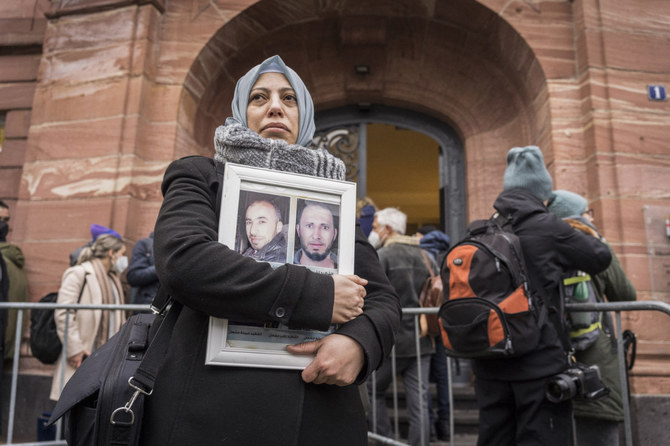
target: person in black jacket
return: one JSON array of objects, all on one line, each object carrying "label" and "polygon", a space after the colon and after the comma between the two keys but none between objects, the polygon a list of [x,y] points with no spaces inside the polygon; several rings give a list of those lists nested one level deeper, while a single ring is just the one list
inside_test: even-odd
[{"label": "person in black jacket", "polygon": [[127,281],[133,288],[130,300],[130,304],[151,304],[158,290],[159,282],[154,262],[153,241],[154,232],[151,232],[149,237],[143,238],[138,241],[133,249],[127,273]]},{"label": "person in black jacket", "polygon": [[502,192],[495,201],[494,207],[503,218],[510,219],[514,232],[520,239],[533,293],[540,297],[539,301],[548,307],[550,316],[542,328],[539,344],[535,350],[520,357],[497,359],[477,359],[473,364],[477,402],[480,411],[478,445],[522,445],[563,446],[572,444],[572,414],[571,401],[552,403],[545,398],[545,385],[548,379],[568,368],[568,357],[560,337],[566,335],[560,331],[556,310],[559,304],[559,282],[564,271],[578,269],[595,275],[608,267],[611,257],[608,247],[595,238],[576,231],[569,225],[547,210],[545,203],[552,193],[552,180],[544,165],[543,154],[536,145],[522,148],[513,148],[508,152]]},{"label": "person in black jacket", "polygon": [[[418,308],[421,289],[430,272],[420,249],[418,237],[405,235],[407,218],[406,214],[395,208],[386,208],[376,212],[369,237],[372,246],[379,246],[378,251],[380,262],[391,284],[398,294],[403,308]],[[417,329],[414,315],[404,315],[396,337],[395,354],[396,358],[395,373],[401,377],[406,391],[406,410],[409,423],[408,436],[408,443],[413,446],[421,446],[428,443],[430,434],[428,407],[430,357],[434,351],[432,339],[427,336],[421,336],[417,347],[415,334]],[[368,392],[375,407],[369,414],[369,424],[373,431],[387,437],[393,437],[393,430],[386,408],[386,393],[395,378],[392,358],[387,358],[376,374],[376,380],[368,380]],[[437,273],[437,269],[431,260],[432,273]]]},{"label": "person in black jacket", "polygon": [[[253,68],[238,81],[232,104],[233,117],[215,131],[215,158],[190,157],[173,162],[167,169],[162,186],[164,199],[155,227],[154,250],[157,272],[162,286],[183,307],[176,322],[163,367],[158,374],[152,396],[146,398],[141,442],[142,446],[193,445],[367,445],[367,427],[359,386],[391,351],[401,312],[398,298],[380,266],[376,253],[358,228],[355,235],[354,275],[316,273],[303,265],[285,264],[276,267],[244,256],[218,241],[219,220],[234,218],[229,208],[217,212],[217,195],[222,179],[216,167],[228,162],[342,180],[345,172],[343,162],[322,149],[309,149],[314,131],[312,100],[300,77],[276,55]],[[282,324],[315,330],[325,330],[337,323],[334,333],[315,341],[287,347],[292,354],[315,355],[305,370],[295,370],[205,365],[210,316],[241,321]]]}]

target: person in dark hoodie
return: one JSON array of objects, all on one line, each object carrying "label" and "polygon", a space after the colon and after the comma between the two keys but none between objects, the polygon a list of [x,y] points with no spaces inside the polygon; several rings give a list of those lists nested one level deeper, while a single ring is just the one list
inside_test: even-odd
[{"label": "person in dark hoodie", "polygon": [[[593,400],[580,399],[574,401],[574,410],[577,441],[579,445],[600,446],[619,446],[619,426],[624,417],[623,408],[622,392],[613,322],[609,313],[600,313],[600,328],[598,336],[594,343],[586,348],[577,350],[575,354],[577,360],[587,365],[598,365],[603,383],[611,390],[607,396]],[[587,208],[589,202],[583,197],[567,190],[556,190],[549,201],[548,209],[568,223],[576,230],[604,241],[594,225],[592,210]],[[609,246],[612,256],[612,262],[605,271],[593,276],[592,280],[598,301],[632,301],[637,299],[636,290],[626,275],[617,257]]]},{"label": "person in dark hoodie", "polygon": [[572,443],[572,405],[570,400],[553,404],[545,396],[545,385],[548,379],[566,370],[569,366],[567,353],[561,341],[566,335],[558,331],[563,328],[557,321],[557,310],[559,303],[559,284],[564,271],[578,269],[595,275],[609,267],[611,256],[608,247],[596,238],[576,231],[568,224],[549,212],[545,204],[552,194],[552,179],[545,167],[542,153],[538,146],[513,147],[507,154],[507,165],[503,180],[503,191],[494,202],[494,208],[504,218],[510,220],[513,231],[519,238],[526,263],[532,291],[538,304],[548,306],[549,317],[541,328],[540,339],[536,349],[519,357],[474,360],[475,389],[479,411],[478,446],[499,445],[523,445],[564,446]]},{"label": "person in dark hoodie", "polygon": [[128,282],[133,288],[130,300],[130,304],[151,304],[159,288],[159,282],[155,266],[153,248],[153,232],[151,232],[148,237],[140,239],[136,244],[133,249],[126,277]]}]

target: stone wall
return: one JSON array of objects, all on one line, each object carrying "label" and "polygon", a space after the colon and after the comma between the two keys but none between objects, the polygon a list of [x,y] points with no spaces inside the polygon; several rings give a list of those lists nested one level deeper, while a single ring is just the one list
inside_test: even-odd
[{"label": "stone wall", "polygon": [[[43,15],[48,7],[48,0],[39,0],[30,4],[21,0],[5,0],[0,5],[0,112],[5,116],[5,138],[0,155],[0,198],[8,204],[12,209],[16,208],[26,150],[28,132],[31,121],[31,112],[45,29],[47,22]],[[19,215],[13,213],[15,220]]]},{"label": "stone wall", "polygon": [[[28,259],[31,299],[57,287],[70,251],[88,241],[88,226],[94,222],[115,228],[132,243],[150,232],[161,201],[159,185],[168,161],[189,154],[212,154],[212,132],[228,115],[235,79],[266,56],[278,53],[301,75],[314,95],[317,111],[361,103],[381,104],[422,113],[450,124],[463,140],[466,162],[467,218],[489,216],[491,203],[500,190],[506,150],[515,145],[540,144],[557,187],[584,194],[596,212],[596,221],[639,291],[639,299],[670,301],[670,282],[663,270],[668,238],[652,236],[666,209],[670,216],[670,155],[667,146],[670,109],[668,102],[649,102],[645,86],[669,81],[670,59],[664,57],[670,36],[670,2],[662,0],[542,0],[322,1],[293,0],[235,1],[40,0],[33,11],[18,0],[0,4],[0,74],[0,110],[7,110],[7,139],[0,157],[0,198],[9,200],[13,211],[11,240],[21,245]],[[667,365],[670,354],[670,325],[663,314],[627,314],[625,324],[638,332],[640,357],[634,373],[634,393],[670,393]],[[357,75],[353,68],[358,63],[370,66],[369,76]],[[654,210],[646,220],[643,209]]]}]

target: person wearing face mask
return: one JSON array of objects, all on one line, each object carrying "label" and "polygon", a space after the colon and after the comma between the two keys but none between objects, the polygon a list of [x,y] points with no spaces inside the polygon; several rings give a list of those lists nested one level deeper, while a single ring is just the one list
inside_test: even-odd
[{"label": "person wearing face mask", "polygon": [[[162,287],[181,307],[152,395],[144,399],[144,416],[140,441],[143,446],[202,444],[310,446],[367,445],[367,425],[359,387],[391,351],[401,311],[398,299],[379,263],[375,253],[360,229],[356,231],[354,275],[322,274],[292,263],[273,265],[247,257],[218,241],[218,219],[232,218],[230,209],[217,210],[217,194],[222,180],[220,172],[228,162],[335,180],[345,180],[345,163],[322,149],[310,148],[315,128],[313,103],[310,95],[297,73],[286,65],[279,56],[272,56],[249,71],[237,82],[232,103],[232,115],[214,134],[215,158],[189,157],[175,161],[166,170],[162,186],[164,199],[154,229],[154,252],[156,269]],[[293,370],[205,365],[209,316],[253,323],[273,323],[316,330],[327,330],[333,323],[338,326],[332,334],[318,340],[286,347],[291,354],[314,356],[305,370]]]},{"label": "person wearing face mask", "polygon": [[[93,245],[83,249],[75,266],[69,268],[64,272],[58,293],[57,304],[123,304],[125,299],[119,276],[128,266],[128,259],[125,255],[126,249],[123,240],[113,235],[107,234],[98,237]],[[61,383],[62,356],[57,360],[54,372],[50,396],[51,400],[58,400],[62,388],[82,362],[87,357],[117,332],[126,319],[125,312],[121,310],[108,311],[96,310],[80,310],[71,312],[67,329],[67,345],[64,383]],[[64,344],[66,315],[67,310],[58,309],[53,312],[58,334]]]},{"label": "person wearing face mask", "polygon": [[[407,219],[406,213],[394,208],[385,208],[375,213],[369,238],[371,244],[378,248],[379,260],[391,284],[398,294],[403,308],[416,308],[420,306],[419,297],[422,286],[431,273],[419,245],[420,241],[418,237],[405,235]],[[395,373],[401,377],[406,390],[407,415],[409,419],[408,443],[413,446],[428,445],[430,434],[428,406],[430,358],[434,350],[432,337],[421,336],[417,345],[415,335],[417,329],[413,315],[405,315],[402,319],[396,337],[395,354],[396,352]],[[395,378],[392,361],[389,356],[376,374],[376,380],[367,380],[369,397],[377,409],[369,412],[369,427],[375,426],[378,434],[393,438],[393,430],[386,408],[386,393]],[[433,273],[437,274],[437,266],[430,260]]]}]

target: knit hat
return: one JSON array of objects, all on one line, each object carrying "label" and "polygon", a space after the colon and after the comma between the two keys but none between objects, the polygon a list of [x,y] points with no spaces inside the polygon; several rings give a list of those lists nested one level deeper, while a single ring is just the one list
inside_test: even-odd
[{"label": "knit hat", "polygon": [[587,209],[588,202],[585,198],[575,193],[565,190],[557,190],[553,192],[548,205],[548,210],[560,218],[565,218],[581,216]]},{"label": "knit hat", "polygon": [[101,235],[105,234],[109,234],[121,240],[123,240],[121,235],[117,232],[111,229],[101,225],[97,224],[92,224],[90,228],[90,232],[93,240],[94,241]]},{"label": "knit hat", "polygon": [[507,167],[504,174],[503,183],[503,189],[506,190],[517,188],[525,189],[542,201],[546,200],[551,196],[553,183],[550,175],[545,166],[543,156],[539,147],[535,146],[528,146],[524,147],[515,147],[509,150],[507,157]]},{"label": "knit hat", "polygon": [[375,207],[369,204],[361,208],[360,215],[357,220],[360,225],[362,230],[366,237],[368,237],[372,229],[372,224],[374,219]]}]

